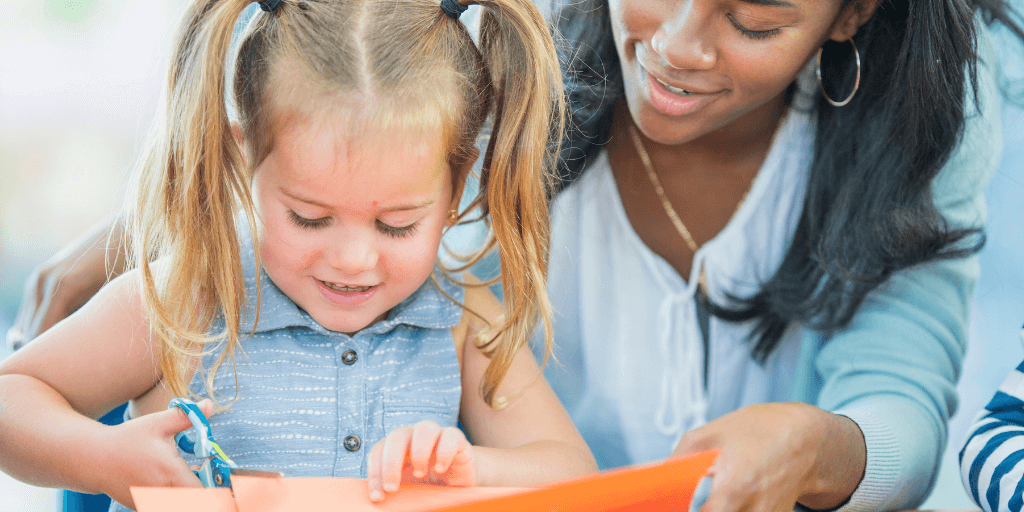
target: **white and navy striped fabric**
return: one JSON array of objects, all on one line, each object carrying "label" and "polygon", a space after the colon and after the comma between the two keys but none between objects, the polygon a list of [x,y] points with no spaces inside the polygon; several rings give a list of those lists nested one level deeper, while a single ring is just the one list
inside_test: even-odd
[{"label": "white and navy striped fabric", "polygon": [[[254,334],[240,342],[245,355],[236,352],[236,368],[223,363],[213,379],[214,392],[222,399],[232,399],[237,385],[238,395],[227,411],[209,417],[213,435],[226,454],[243,468],[280,470],[288,477],[306,476],[366,478],[366,452],[392,429],[430,419],[444,427],[457,425],[461,395],[460,367],[450,329],[460,322],[463,309],[439,291],[438,287],[461,304],[464,290],[435,270],[437,286],[430,278],[412,295],[390,311],[387,318],[360,331],[353,336],[326,330],[280,291],[262,271],[261,308]],[[242,236],[247,297],[256,298],[256,282],[251,247]],[[208,396],[198,371],[190,386],[199,396]],[[221,352],[215,350],[202,359],[207,369]],[[242,333],[252,332],[252,320],[243,321]],[[191,464],[201,464],[194,456],[181,454]],[[110,512],[128,510],[114,501]]]},{"label": "white and navy striped fabric", "polygon": [[[1006,379],[971,428],[964,447],[960,453],[961,476],[969,495],[987,512],[1020,512],[1024,506],[1024,419],[1024,362],[1022,362]],[[1024,329],[1020,335],[1024,342]]]}]

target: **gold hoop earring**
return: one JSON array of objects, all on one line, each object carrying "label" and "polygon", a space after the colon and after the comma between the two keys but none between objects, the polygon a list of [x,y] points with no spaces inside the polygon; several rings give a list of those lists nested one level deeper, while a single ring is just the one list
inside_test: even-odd
[{"label": "gold hoop earring", "polygon": [[817,64],[816,71],[819,87],[826,101],[835,107],[840,107],[844,106],[850,102],[858,91],[861,74],[861,63],[858,50],[852,38],[847,41],[849,41],[853,48],[855,56],[856,68],[856,78],[853,90],[846,99],[840,102],[835,101],[829,97],[823,86],[821,72],[821,59],[823,47],[818,49],[817,56]]}]

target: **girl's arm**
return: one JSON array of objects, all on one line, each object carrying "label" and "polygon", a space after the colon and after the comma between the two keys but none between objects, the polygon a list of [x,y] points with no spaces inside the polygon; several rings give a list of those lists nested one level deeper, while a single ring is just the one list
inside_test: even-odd
[{"label": "girl's arm", "polygon": [[[383,499],[384,491],[395,492],[402,481],[469,486],[531,486],[583,475],[597,470],[595,459],[556,396],[545,380],[528,346],[523,346],[515,356],[507,374],[495,394],[495,402],[508,404],[497,410],[486,404],[480,392],[484,374],[490,360],[477,346],[476,339],[487,334],[487,324],[467,311],[463,324],[456,328],[456,343],[461,352],[462,395],[460,421],[473,446],[457,428],[442,429],[432,422],[425,422],[395,430],[371,449],[368,464],[368,476],[371,500]],[[465,299],[468,310],[479,314],[492,325],[498,326],[504,308],[486,287],[467,287]]]},{"label": "girl's arm", "polygon": [[172,435],[191,426],[184,414],[170,410],[111,427],[94,420],[122,403],[145,394],[159,383],[159,350],[151,344],[147,317],[138,289],[138,275],[134,272],[113,281],[77,312],[53,327],[32,343],[0,364],[0,469],[18,479],[36,485],[71,489],[91,493],[106,493],[119,502],[131,506],[129,485],[185,486],[200,485],[173,445]]},{"label": "girl's arm", "polygon": [[[474,343],[479,335],[486,335],[486,326],[481,322],[471,323],[463,348],[462,369],[463,394],[460,416],[463,428],[474,444],[473,451],[477,466],[477,486],[530,486],[587,474],[597,470],[595,459],[564,408],[542,375],[529,346],[522,347],[515,357],[505,378],[495,394],[495,402],[507,401],[507,407],[496,411],[485,403],[480,391],[484,373],[490,360]],[[504,308],[486,287],[468,287],[466,293],[466,302],[469,309],[480,314],[493,325],[498,325]]]}]

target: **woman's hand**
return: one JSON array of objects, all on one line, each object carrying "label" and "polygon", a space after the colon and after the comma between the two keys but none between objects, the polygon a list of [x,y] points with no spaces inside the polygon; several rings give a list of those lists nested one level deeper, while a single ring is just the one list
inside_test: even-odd
[{"label": "woman's hand", "polygon": [[[181,457],[174,441],[174,435],[192,427],[190,420],[180,409],[174,408],[140,417],[106,429],[104,437],[99,442],[107,455],[101,463],[103,480],[99,484],[100,490],[122,505],[135,509],[129,487],[202,487],[201,483],[185,460]],[[204,400],[197,405],[208,417],[212,412],[212,402]]]},{"label": "woman's hand", "polygon": [[672,456],[683,456],[714,448],[720,449],[720,455],[708,473],[713,479],[711,493],[700,512],[764,511],[791,512],[797,502],[811,509],[828,509],[838,507],[850,497],[862,479],[866,461],[866,450],[861,430],[852,420],[803,403],[773,403],[753,405],[740,409],[685,434]]},{"label": "woman's hand", "polygon": [[70,244],[34,270],[26,281],[21,304],[14,323],[7,333],[7,345],[13,349],[18,349],[81,307],[110,279],[124,272],[126,265],[125,252],[121,243],[123,229],[122,222],[119,218],[111,224],[106,224]]},{"label": "woman's hand", "polygon": [[472,447],[460,429],[453,427],[442,428],[433,421],[422,421],[417,424],[396,429],[371,449],[368,461],[368,483],[371,502],[384,500],[385,492],[396,492],[401,482],[409,482],[456,486],[472,486],[476,484],[477,470]]}]

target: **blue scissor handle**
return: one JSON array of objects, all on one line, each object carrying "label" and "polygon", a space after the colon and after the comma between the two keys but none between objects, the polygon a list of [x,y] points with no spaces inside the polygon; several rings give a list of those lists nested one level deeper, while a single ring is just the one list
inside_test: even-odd
[{"label": "blue scissor handle", "polygon": [[183,398],[173,398],[169,404],[169,408],[177,407],[187,415],[192,424],[191,428],[175,435],[175,442],[184,452],[191,453],[199,457],[209,457],[217,455],[214,447],[215,445],[208,420],[199,407],[193,401]]},{"label": "blue scissor handle", "polygon": [[238,466],[228,458],[213,439],[212,432],[207,418],[197,405],[189,399],[181,398],[173,398],[169,404],[169,408],[177,407],[185,412],[192,424],[191,428],[175,435],[175,441],[178,447],[184,451],[206,459],[199,470],[193,471],[205,487],[231,487],[230,470]]},{"label": "blue scissor handle", "polygon": [[193,471],[204,486],[208,488],[217,487],[231,488],[230,471],[234,466],[218,458],[214,457],[206,460],[199,470]]}]

